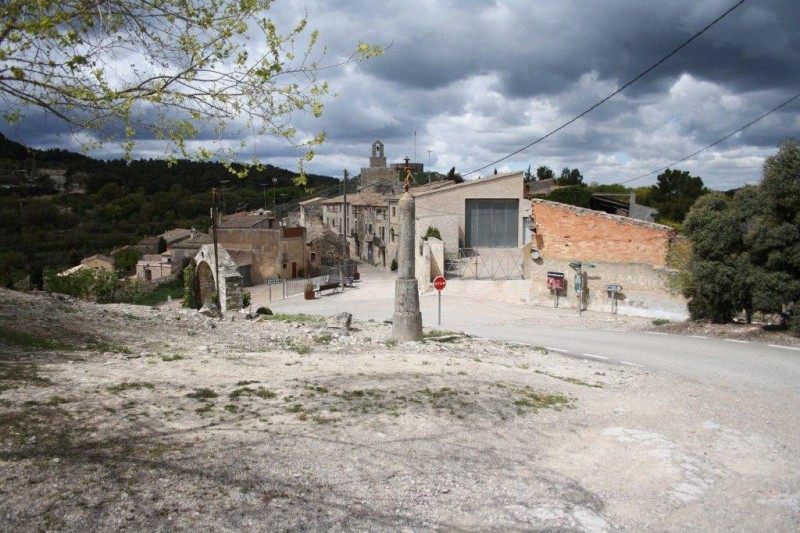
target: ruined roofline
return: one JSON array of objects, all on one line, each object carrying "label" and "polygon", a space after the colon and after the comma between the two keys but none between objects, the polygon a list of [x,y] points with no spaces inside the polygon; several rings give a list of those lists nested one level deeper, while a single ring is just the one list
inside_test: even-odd
[{"label": "ruined roofline", "polygon": [[625,223],[640,227],[667,232],[674,235],[677,232],[671,227],[653,222],[645,221],[624,216],[611,214],[586,208],[540,199],[531,199],[532,204],[541,204],[551,208],[560,209],[564,211],[571,211],[579,216],[585,216],[590,215],[598,218],[602,218],[619,223]]}]

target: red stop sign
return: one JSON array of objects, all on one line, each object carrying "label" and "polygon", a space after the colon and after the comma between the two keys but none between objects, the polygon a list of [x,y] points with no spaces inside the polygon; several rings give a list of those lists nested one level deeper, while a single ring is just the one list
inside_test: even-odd
[{"label": "red stop sign", "polygon": [[438,291],[440,291],[444,289],[446,285],[446,281],[444,277],[442,276],[437,276],[434,280],[433,285],[434,283],[434,288]]}]

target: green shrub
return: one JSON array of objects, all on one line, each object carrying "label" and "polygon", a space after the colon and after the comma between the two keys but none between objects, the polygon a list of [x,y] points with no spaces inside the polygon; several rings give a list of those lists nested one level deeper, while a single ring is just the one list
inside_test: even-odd
[{"label": "green shrub", "polygon": [[265,307],[261,306],[263,307],[259,307],[256,311],[257,314],[262,315],[273,315],[273,313],[270,308]]},{"label": "green shrub", "polygon": [[431,237],[435,238],[439,240],[442,240],[441,235],[438,229],[434,227],[430,226],[429,226],[423,238],[425,240],[426,240]]},{"label": "green shrub", "polygon": [[397,271],[398,267],[398,264],[396,259],[393,259],[390,266],[391,271],[393,272]]},{"label": "green shrub", "polygon": [[243,289],[242,293],[243,307],[249,307],[251,304],[251,294],[248,290],[244,289]]}]

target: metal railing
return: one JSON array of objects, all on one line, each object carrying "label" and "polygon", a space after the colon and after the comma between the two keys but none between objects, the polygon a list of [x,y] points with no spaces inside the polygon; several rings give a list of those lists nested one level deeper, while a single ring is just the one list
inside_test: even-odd
[{"label": "metal railing", "polygon": [[[316,287],[326,284],[331,276],[338,278],[340,270],[338,266],[323,266],[319,275],[308,278],[284,279],[273,279],[267,280],[269,302],[279,300],[304,293],[306,284],[309,280]],[[349,264],[344,267],[344,277],[354,278],[358,267],[354,264]]]},{"label": "metal railing", "polygon": [[450,278],[475,279],[524,279],[522,248],[460,248],[457,253],[446,254],[445,261],[445,277]]}]

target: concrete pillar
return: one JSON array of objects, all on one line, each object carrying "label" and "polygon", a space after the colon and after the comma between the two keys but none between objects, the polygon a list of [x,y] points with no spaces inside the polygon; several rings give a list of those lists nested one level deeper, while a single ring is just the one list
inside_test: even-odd
[{"label": "concrete pillar", "polygon": [[410,193],[405,192],[398,201],[398,228],[399,232],[398,263],[398,276],[395,287],[395,310],[393,318],[393,339],[399,342],[416,341],[422,340],[422,320],[419,304],[419,294],[417,281],[415,277],[414,231],[415,221],[415,202]]}]

